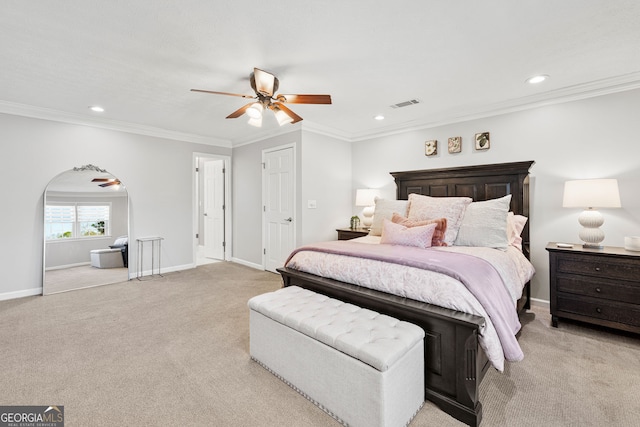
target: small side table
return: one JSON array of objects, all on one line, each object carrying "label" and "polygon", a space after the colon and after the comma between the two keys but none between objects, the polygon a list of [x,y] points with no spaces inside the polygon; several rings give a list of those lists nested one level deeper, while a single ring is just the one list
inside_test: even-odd
[{"label": "small side table", "polygon": [[338,240],[348,240],[368,235],[370,230],[367,228],[359,228],[355,229],[347,228],[335,229],[338,233]]},{"label": "small side table", "polygon": [[161,276],[161,243],[164,238],[155,236],[153,237],[149,237],[137,238],[137,273],[136,278],[141,281],[144,276],[144,247],[147,242],[151,242],[151,276],[155,275],[156,263],[155,259],[157,254],[157,275]]}]

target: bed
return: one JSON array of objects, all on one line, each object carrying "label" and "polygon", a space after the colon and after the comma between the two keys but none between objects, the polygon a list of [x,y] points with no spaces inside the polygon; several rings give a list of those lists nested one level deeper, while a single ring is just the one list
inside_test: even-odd
[{"label": "bed", "polygon": [[[350,303],[417,324],[425,330],[425,399],[432,401],[444,411],[466,424],[476,426],[480,424],[482,417],[482,406],[479,400],[479,386],[486,372],[493,364],[481,344],[481,336],[488,323],[483,316],[463,312],[353,284],[297,270],[288,266],[278,269],[283,278],[284,286],[296,285]],[[529,170],[534,161],[519,162],[391,173],[395,180],[398,200],[408,200],[411,194],[433,197],[467,197],[476,202],[498,199],[510,195],[509,207],[513,214],[529,217]],[[530,286],[528,282],[522,287],[516,306],[517,313],[530,307]],[[529,221],[525,222],[520,232],[522,254],[529,259]]]}]

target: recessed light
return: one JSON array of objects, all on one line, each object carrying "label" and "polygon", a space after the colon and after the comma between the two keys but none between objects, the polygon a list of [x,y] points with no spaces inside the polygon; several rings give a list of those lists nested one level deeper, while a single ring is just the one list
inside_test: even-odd
[{"label": "recessed light", "polygon": [[94,112],[104,112],[104,108],[99,106],[89,106],[89,109]]},{"label": "recessed light", "polygon": [[379,121],[384,120],[385,117],[381,114],[377,114],[379,115],[374,116],[374,119]]},{"label": "recessed light", "polygon": [[538,75],[530,77],[526,81],[527,83],[534,84],[540,83],[548,79],[550,77],[547,75]]}]

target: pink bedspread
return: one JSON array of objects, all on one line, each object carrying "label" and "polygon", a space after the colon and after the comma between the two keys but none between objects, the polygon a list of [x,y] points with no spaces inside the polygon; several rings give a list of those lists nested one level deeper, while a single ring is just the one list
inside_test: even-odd
[{"label": "pink bedspread", "polygon": [[490,263],[480,258],[471,255],[396,245],[374,245],[348,241],[331,241],[300,247],[293,252],[285,264],[299,251],[315,251],[355,257],[365,258],[423,269],[445,274],[463,283],[482,305],[493,323],[503,348],[505,358],[510,361],[518,361],[523,359],[523,353],[515,337],[521,326],[512,300],[500,276]]}]

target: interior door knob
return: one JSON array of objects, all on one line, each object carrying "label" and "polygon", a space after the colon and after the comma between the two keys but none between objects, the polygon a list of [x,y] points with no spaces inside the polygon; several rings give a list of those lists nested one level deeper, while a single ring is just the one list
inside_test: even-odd
[{"label": "interior door knob", "polygon": [[292,217],[288,217],[290,218],[285,219],[285,221],[290,222],[292,222]]}]

